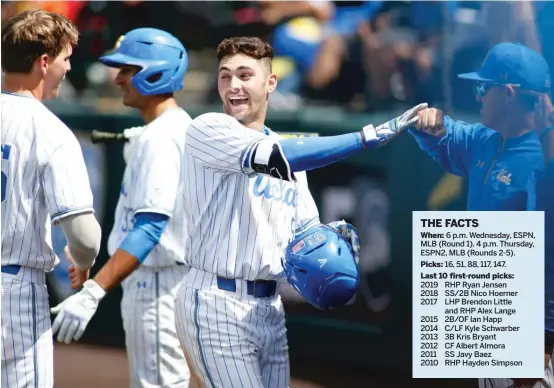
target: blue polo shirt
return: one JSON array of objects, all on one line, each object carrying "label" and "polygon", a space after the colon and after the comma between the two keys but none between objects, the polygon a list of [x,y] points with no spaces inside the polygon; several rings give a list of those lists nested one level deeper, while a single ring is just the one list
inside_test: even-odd
[{"label": "blue polo shirt", "polygon": [[446,134],[442,138],[438,138],[413,129],[408,130],[416,140],[420,148],[431,156],[439,165],[452,174],[465,178],[468,182],[467,210],[497,211],[508,210],[527,210],[529,179],[534,170],[543,162],[542,150],[540,140],[534,131],[515,138],[505,139],[497,132],[480,124],[470,124],[460,121],[455,121],[445,115]]}]

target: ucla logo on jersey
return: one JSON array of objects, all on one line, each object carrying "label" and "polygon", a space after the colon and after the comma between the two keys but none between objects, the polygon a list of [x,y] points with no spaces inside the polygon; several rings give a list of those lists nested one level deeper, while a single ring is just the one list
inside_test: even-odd
[{"label": "ucla logo on jersey", "polygon": [[288,206],[293,207],[297,207],[297,196],[298,194],[297,189],[289,186],[283,181],[275,179],[271,179],[265,176],[259,175],[256,178],[253,188],[253,194],[257,197],[263,197],[282,202]]},{"label": "ucla logo on jersey", "polygon": [[4,202],[6,198],[8,179],[9,161],[11,150],[11,145],[5,144],[1,144],[2,165],[1,178],[1,201]]},{"label": "ucla logo on jersey", "polygon": [[503,169],[497,174],[496,178],[497,176],[498,181],[506,185],[510,185],[512,180],[512,174],[507,172],[507,170]]}]

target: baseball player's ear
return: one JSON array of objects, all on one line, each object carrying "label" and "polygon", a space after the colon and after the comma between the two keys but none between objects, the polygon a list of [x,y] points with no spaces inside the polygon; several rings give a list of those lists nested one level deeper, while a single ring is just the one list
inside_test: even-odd
[{"label": "baseball player's ear", "polygon": [[510,98],[512,98],[514,97],[516,93],[514,87],[510,85],[506,85],[505,90],[506,96]]},{"label": "baseball player's ear", "polygon": [[35,65],[37,65],[40,69],[40,71],[44,77],[47,73],[49,63],[49,59],[48,55],[44,54],[37,58]]},{"label": "baseball player's ear", "polygon": [[516,93],[515,88],[509,85],[506,85],[504,88],[504,98],[506,103],[511,103],[515,101],[516,99]]},{"label": "baseball player's ear", "polygon": [[278,83],[278,78],[276,74],[270,74],[268,78],[268,91],[269,93],[273,92],[276,88]]}]

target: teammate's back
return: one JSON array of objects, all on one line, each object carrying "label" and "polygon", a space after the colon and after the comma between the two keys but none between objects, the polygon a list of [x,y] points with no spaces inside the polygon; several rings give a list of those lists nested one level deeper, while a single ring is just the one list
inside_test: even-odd
[{"label": "teammate's back", "polygon": [[[51,270],[56,263],[56,256],[51,246],[51,222],[69,213],[87,210],[92,211],[92,196],[87,172],[79,162],[82,160],[81,150],[77,140],[71,131],[49,110],[39,100],[28,96],[3,92],[1,101],[2,117],[1,137],[2,143],[2,265],[20,265]],[[75,195],[78,189],[81,195]]]}]

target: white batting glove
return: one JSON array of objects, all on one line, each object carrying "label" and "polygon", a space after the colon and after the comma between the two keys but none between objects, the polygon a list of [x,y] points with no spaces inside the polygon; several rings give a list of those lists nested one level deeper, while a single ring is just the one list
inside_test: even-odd
[{"label": "white batting glove", "polygon": [[51,314],[58,314],[52,325],[52,332],[54,336],[59,331],[57,338],[58,342],[62,342],[69,344],[73,341],[78,341],[83,334],[89,322],[96,311],[101,300],[105,296],[106,292],[96,281],[89,279],[83,285],[83,289],[79,292],[71,296],[56,306],[50,309]]},{"label": "white batting glove", "polygon": [[123,156],[126,164],[130,158],[134,144],[137,138],[143,133],[147,126],[136,126],[138,127],[133,127],[125,129],[123,133],[127,140],[124,144],[123,149]]},{"label": "white batting glove", "polygon": [[339,221],[335,221],[330,223],[327,225],[337,230],[349,243],[355,256],[356,263],[359,264],[360,246],[358,233],[355,227],[351,224],[347,223],[343,220]]},{"label": "white batting glove", "polygon": [[389,121],[376,127],[370,124],[364,127],[362,131],[363,141],[366,148],[375,148],[384,145],[394,137],[411,127],[419,120],[418,112],[428,107],[428,103],[423,103],[418,105]]}]

